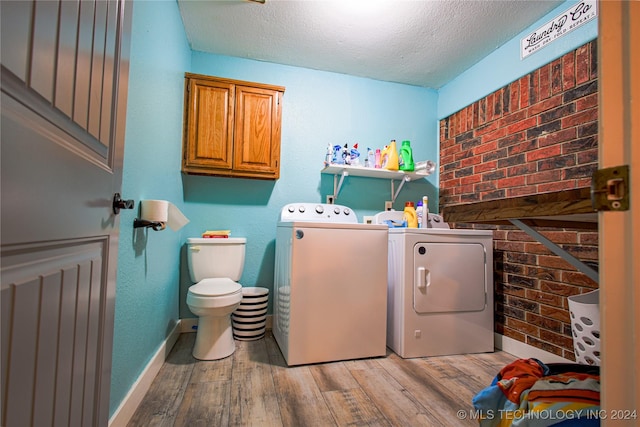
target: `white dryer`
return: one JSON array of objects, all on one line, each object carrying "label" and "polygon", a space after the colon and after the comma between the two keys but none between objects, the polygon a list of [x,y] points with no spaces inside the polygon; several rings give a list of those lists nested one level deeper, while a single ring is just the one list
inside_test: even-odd
[{"label": "white dryer", "polygon": [[487,352],[494,352],[493,244],[492,231],[436,228],[417,229],[413,228],[391,228],[389,232],[387,346],[404,358]]}]

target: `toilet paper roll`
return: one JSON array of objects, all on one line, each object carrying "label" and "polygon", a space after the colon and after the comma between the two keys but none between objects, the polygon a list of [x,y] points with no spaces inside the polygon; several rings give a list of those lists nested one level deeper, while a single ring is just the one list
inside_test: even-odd
[{"label": "toilet paper roll", "polygon": [[189,222],[189,221],[179,209],[173,204],[165,200],[141,200],[141,219],[156,222],[162,222],[167,224],[173,231],[177,231]]}]

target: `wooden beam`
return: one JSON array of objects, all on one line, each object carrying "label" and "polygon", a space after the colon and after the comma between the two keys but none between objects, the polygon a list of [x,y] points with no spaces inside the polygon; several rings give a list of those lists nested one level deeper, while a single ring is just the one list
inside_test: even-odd
[{"label": "wooden beam", "polygon": [[590,188],[580,188],[549,193],[542,193],[518,197],[449,206],[443,207],[443,217],[446,222],[455,223],[510,224],[509,219],[519,219],[528,225],[535,226],[597,229],[597,215],[591,204]]}]

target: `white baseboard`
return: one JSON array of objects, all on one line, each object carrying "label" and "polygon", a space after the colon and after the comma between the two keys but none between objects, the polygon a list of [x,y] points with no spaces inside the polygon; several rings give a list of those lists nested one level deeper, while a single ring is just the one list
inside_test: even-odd
[{"label": "white baseboard", "polygon": [[494,333],[494,342],[496,347],[519,358],[535,358],[544,363],[575,363],[575,362],[524,343],[497,333]]},{"label": "white baseboard", "polygon": [[156,376],[161,368],[182,331],[182,321],[178,320],[177,324],[174,327],[131,388],[119,406],[109,420],[109,427],[125,427],[129,422],[134,413],[147,392]]}]

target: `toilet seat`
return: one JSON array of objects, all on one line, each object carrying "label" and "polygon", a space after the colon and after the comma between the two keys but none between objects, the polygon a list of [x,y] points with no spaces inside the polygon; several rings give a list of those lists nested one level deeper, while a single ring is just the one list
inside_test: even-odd
[{"label": "toilet seat", "polygon": [[240,284],[228,278],[208,278],[201,281],[189,288],[189,292],[194,295],[200,297],[219,297],[233,294],[241,291],[242,287]]}]

